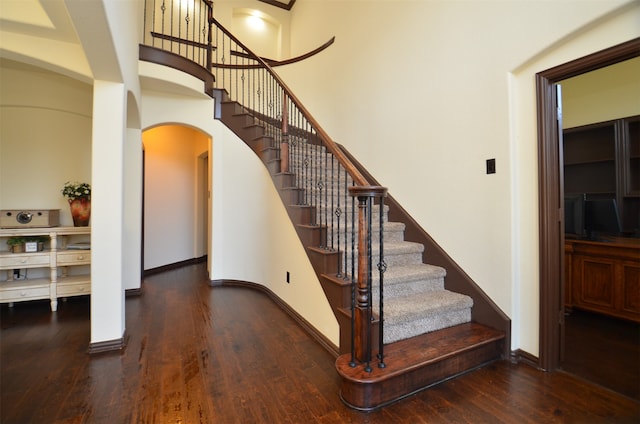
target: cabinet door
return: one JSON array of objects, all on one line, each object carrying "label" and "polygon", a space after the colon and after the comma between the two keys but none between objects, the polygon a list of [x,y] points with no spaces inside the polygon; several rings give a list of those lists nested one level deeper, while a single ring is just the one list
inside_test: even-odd
[{"label": "cabinet door", "polygon": [[620,308],[623,313],[634,315],[640,317],[640,262],[625,262],[621,264],[621,300]]},{"label": "cabinet door", "polygon": [[574,305],[583,307],[592,310],[606,312],[611,312],[615,310],[615,286],[616,260],[607,258],[603,258],[591,256],[574,255],[574,262],[573,299]]}]

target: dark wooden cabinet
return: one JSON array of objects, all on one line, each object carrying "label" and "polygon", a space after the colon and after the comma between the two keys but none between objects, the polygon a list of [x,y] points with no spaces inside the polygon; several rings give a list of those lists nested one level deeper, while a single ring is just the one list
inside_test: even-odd
[{"label": "dark wooden cabinet", "polygon": [[614,238],[606,242],[602,242],[583,240],[565,240],[565,307],[582,309],[605,314],[619,318],[640,322],[640,239],[626,238]]},{"label": "dark wooden cabinet", "polygon": [[623,232],[629,235],[638,235],[640,230],[640,116],[635,116],[568,129],[563,132],[564,192],[568,195],[584,194],[589,199],[615,199],[618,206]]}]

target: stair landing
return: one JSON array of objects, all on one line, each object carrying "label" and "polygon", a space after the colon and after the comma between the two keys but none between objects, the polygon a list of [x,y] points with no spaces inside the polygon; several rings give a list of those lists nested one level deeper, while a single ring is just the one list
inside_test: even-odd
[{"label": "stair landing", "polygon": [[351,357],[350,353],[340,355],[336,361],[336,368],[342,379],[341,398],[345,404],[355,409],[366,411],[374,410],[404,398],[436,384],[474,369],[500,358],[503,350],[504,333],[476,323],[467,323],[393,343],[385,345],[385,368],[378,368],[377,361],[371,363],[372,372],[364,371],[364,365],[360,364],[353,368],[349,366]]}]

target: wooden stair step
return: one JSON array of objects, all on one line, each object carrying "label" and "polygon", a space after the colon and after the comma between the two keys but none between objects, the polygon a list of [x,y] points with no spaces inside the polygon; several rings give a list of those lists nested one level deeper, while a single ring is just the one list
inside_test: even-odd
[{"label": "wooden stair step", "polygon": [[504,333],[500,331],[475,323],[466,323],[452,327],[393,343],[385,346],[385,368],[379,368],[376,361],[371,363],[372,372],[367,372],[364,365],[360,364],[355,367],[350,367],[351,353],[340,355],[336,361],[336,368],[342,379],[341,396],[344,403],[355,409],[367,411],[377,409],[441,382],[477,368],[500,358],[503,350]]}]

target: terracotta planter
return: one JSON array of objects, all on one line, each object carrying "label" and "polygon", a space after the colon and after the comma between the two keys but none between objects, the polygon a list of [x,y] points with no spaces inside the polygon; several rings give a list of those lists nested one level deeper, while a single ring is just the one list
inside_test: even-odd
[{"label": "terracotta planter", "polygon": [[81,227],[89,225],[91,210],[91,201],[88,199],[74,199],[69,201],[71,213],[75,227]]}]

